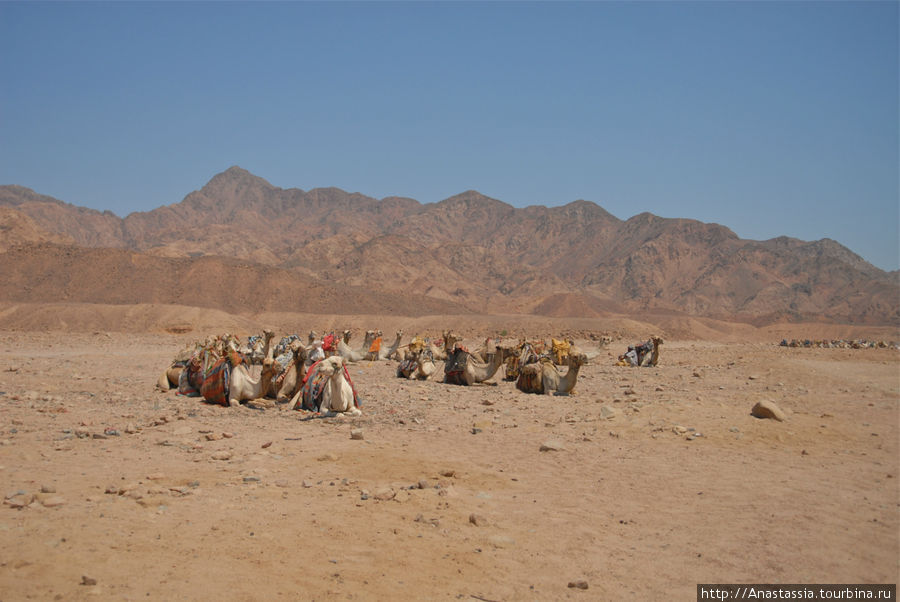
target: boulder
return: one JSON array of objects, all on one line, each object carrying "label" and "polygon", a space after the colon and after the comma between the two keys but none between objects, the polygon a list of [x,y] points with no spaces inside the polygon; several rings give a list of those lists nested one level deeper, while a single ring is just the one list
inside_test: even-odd
[{"label": "boulder", "polygon": [[756,403],[751,410],[751,414],[757,418],[772,419],[779,421],[785,421],[786,416],[782,410],[772,400],[763,400]]}]

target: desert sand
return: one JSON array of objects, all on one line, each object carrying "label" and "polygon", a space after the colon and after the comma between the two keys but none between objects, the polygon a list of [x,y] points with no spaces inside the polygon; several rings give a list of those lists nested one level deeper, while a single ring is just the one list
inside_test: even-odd
[{"label": "desert sand", "polygon": [[[141,309],[115,321],[98,308],[92,313],[46,311],[42,322],[15,322],[16,307],[5,307],[0,347],[0,600],[338,600],[454,599],[469,600],[694,600],[697,583],[896,583],[900,572],[900,408],[900,351],[893,349],[792,349],[777,346],[780,338],[813,331],[798,324],[760,331],[696,323],[669,323],[659,367],[635,369],[614,366],[616,355],[648,334],[644,323],[576,324],[569,328],[584,348],[594,344],[591,335],[609,331],[616,339],[582,370],[574,396],[528,396],[496,375],[493,386],[462,387],[397,379],[394,361],[353,364],[349,371],[364,401],[361,418],[324,418],[278,406],[261,410],[219,407],[153,388],[159,374],[186,343],[225,331],[249,333],[258,322],[209,318],[166,328],[140,321]],[[372,328],[438,335],[437,324],[391,319],[264,316],[283,333],[335,327]],[[447,325],[467,334],[470,346],[506,324],[487,319]],[[752,417],[750,409],[763,398],[775,402],[788,416],[784,422]],[[538,337],[565,324],[546,321],[509,326],[509,337],[529,329]],[[827,337],[853,329],[823,325],[815,334]]]}]

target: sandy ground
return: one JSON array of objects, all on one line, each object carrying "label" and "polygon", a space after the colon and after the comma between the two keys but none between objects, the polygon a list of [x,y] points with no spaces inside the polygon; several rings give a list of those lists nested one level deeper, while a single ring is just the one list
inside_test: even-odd
[{"label": "sandy ground", "polygon": [[[67,334],[0,331],[0,553],[0,600],[245,600],[416,599],[509,600],[693,600],[697,582],[896,583],[900,572],[900,455],[898,451],[900,352],[894,350],[788,349],[771,342],[739,343],[667,341],[658,368],[615,368],[613,358],[629,341],[618,341],[583,370],[574,397],[526,396],[507,382],[470,388],[397,380],[391,361],[351,366],[351,374],[365,402],[360,418],[316,418],[281,407],[264,410],[216,407],[153,389],[159,373],[191,335]],[[789,416],[785,422],[753,418],[749,409],[760,399],[774,400]],[[364,439],[350,439],[353,428],[362,429]]]}]

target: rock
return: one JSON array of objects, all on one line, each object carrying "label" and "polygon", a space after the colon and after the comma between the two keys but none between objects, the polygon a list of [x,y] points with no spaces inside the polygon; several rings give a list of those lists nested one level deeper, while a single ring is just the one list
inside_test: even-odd
[{"label": "rock", "polygon": [[209,433],[205,435],[207,441],[214,441],[221,440],[223,436],[217,433]]},{"label": "rock", "polygon": [[763,400],[756,403],[751,410],[751,414],[757,418],[772,419],[779,421],[784,421],[786,417],[783,411],[771,400]]},{"label": "rock", "polygon": [[232,452],[228,451],[218,451],[213,453],[211,457],[214,460],[226,461],[232,459]]},{"label": "rock", "polygon": [[26,507],[34,501],[34,495],[23,492],[21,492],[8,497],[4,501],[4,503],[13,508],[20,509]]},{"label": "rock", "polygon": [[94,578],[87,576],[88,575],[83,575],[81,579],[81,585],[90,586],[98,585],[97,584],[97,580]]},{"label": "rock", "polygon": [[64,505],[66,503],[64,499],[60,496],[56,495],[47,496],[41,495],[38,499],[41,504],[46,507],[56,507]]},{"label": "rock", "polygon": [[363,440],[364,438],[363,430],[358,428],[350,430],[350,438],[354,440]]},{"label": "rock", "polygon": [[260,482],[260,478],[257,476],[246,476],[244,477],[243,478],[243,482],[246,483]]},{"label": "rock", "polygon": [[274,481],[274,484],[278,487],[282,488],[286,488],[289,487],[289,481],[288,481],[284,479],[279,479]]},{"label": "rock", "polygon": [[154,481],[163,480],[165,477],[164,473],[160,472],[156,472],[154,473],[149,474],[145,477],[149,480]]},{"label": "rock", "polygon": [[272,441],[265,442],[267,443],[262,444],[261,448],[265,449],[270,447],[273,443]]},{"label": "rock", "polygon": [[40,489],[41,493],[56,493],[56,489],[54,486],[45,484],[46,485],[42,485]]},{"label": "rock", "polygon": [[313,483],[311,481],[304,479],[301,484],[303,488],[309,488],[313,487]]},{"label": "rock", "polygon": [[575,588],[585,590],[589,588],[588,582],[584,580],[578,580],[576,581],[571,581],[567,584],[569,588]]},{"label": "rock", "polygon": [[332,453],[327,453],[317,458],[318,461],[336,461],[338,458],[336,454]]},{"label": "rock", "polygon": [[138,432],[138,430],[136,426],[132,423],[128,423],[125,428],[125,433],[130,434],[134,434]]},{"label": "rock", "polygon": [[426,489],[430,487],[429,481],[425,479],[420,479],[417,484],[418,489]]},{"label": "rock", "polygon": [[687,433],[688,429],[687,428],[680,425],[676,425],[671,428],[674,433],[679,435]]},{"label": "rock", "polygon": [[606,420],[614,418],[617,414],[616,410],[611,407],[607,406],[602,406],[600,409],[600,418]]},{"label": "rock", "polygon": [[456,473],[455,474],[455,470],[451,469],[444,469],[439,472],[440,476],[449,477],[454,477]]},{"label": "rock", "polygon": [[497,548],[508,548],[516,544],[515,540],[510,537],[506,536],[499,535],[495,535],[488,538],[488,542],[493,546]]},{"label": "rock", "polygon": [[234,437],[234,434],[230,432],[223,432],[222,435],[222,437],[229,439]]},{"label": "rock", "polygon": [[388,488],[380,488],[382,489],[376,490],[373,497],[377,500],[382,501],[388,501],[394,498],[396,494],[392,489]]},{"label": "rock", "polygon": [[484,516],[477,514],[473,513],[470,514],[468,519],[470,523],[476,526],[482,527],[487,526],[488,522]]},{"label": "rock", "polygon": [[560,441],[556,440],[549,440],[540,445],[540,452],[551,451],[561,451],[565,449],[564,445]]}]

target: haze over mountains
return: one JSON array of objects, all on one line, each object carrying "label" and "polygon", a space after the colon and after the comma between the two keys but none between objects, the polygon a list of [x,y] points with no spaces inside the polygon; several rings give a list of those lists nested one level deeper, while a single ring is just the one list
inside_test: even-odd
[{"label": "haze over mountains", "polygon": [[623,221],[593,203],[579,200],[560,207],[533,206],[520,209],[470,190],[437,203],[425,204],[404,197],[377,199],[332,188],[309,190],[279,188],[240,168],[233,166],[175,204],[124,217],[71,205],[20,186],[0,186],[0,275],[5,283],[0,300],[24,302],[168,303],[220,309],[231,312],[279,311],[405,315],[452,313],[521,313],[560,317],[593,317],[640,312],[667,312],[763,324],[786,320],[818,320],[862,324],[900,325],[900,273],[880,270],[829,238],[811,242],[784,237],[763,241],[742,240],[724,226],[687,219],[665,219],[645,212]]}]

